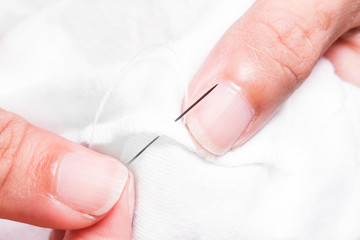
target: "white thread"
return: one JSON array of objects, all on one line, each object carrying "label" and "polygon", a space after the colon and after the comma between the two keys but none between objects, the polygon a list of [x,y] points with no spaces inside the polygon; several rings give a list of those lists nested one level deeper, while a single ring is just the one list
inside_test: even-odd
[{"label": "white thread", "polygon": [[[100,104],[96,112],[91,131],[90,138],[88,144],[88,148],[93,148],[93,141],[95,133],[95,129],[102,114],[106,103],[111,95],[125,75],[131,68],[140,58],[139,57],[151,50],[153,50],[159,48],[163,48],[169,51],[176,59],[179,64],[180,60],[174,50],[167,46],[166,45],[156,44],[157,45],[152,45],[145,48],[138,52],[134,57],[130,59],[126,65],[121,69],[119,73],[115,78],[116,79],[112,86],[110,87],[102,98],[100,102]],[[187,87],[184,86],[185,92],[184,94],[185,98],[185,103],[187,99]],[[174,74],[177,76],[181,76],[180,71],[178,71]],[[183,81],[179,81],[184,83],[184,85],[187,84]]]}]

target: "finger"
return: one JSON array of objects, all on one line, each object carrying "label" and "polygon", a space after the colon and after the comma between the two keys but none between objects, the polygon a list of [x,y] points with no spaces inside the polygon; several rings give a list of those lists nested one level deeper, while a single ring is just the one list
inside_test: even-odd
[{"label": "finger", "polygon": [[306,78],[310,73],[318,60],[333,42],[346,31],[359,23],[360,2],[356,0],[291,0],[281,0],[277,1],[265,0],[258,0],[248,11],[244,16],[234,23],[218,42],[192,81],[189,87],[189,99],[187,105],[191,103],[217,83],[218,85],[212,92],[189,113],[186,119],[186,124],[190,132],[200,145],[212,153],[220,155],[242,144],[258,131],[280,106]]},{"label": "finger", "polygon": [[50,228],[61,229],[74,229],[87,227],[99,220],[113,207],[118,200],[126,184],[129,172],[126,167],[115,159],[95,152],[44,130],[31,125],[18,116],[0,109],[0,218],[4,218]]},{"label": "finger", "polygon": [[360,68],[359,70],[360,62],[360,28],[357,28],[350,31],[336,41],[329,49],[324,56],[327,58],[334,64],[335,71],[342,79],[355,85],[360,87]]},{"label": "finger", "polygon": [[103,239],[112,240],[110,239],[119,240],[131,240],[132,230],[132,222],[134,206],[128,204],[134,202],[134,198],[133,183],[132,177],[130,174],[128,183],[119,201],[111,211],[100,221],[94,225],[84,229],[67,231],[64,239],[67,240],[94,240]]}]

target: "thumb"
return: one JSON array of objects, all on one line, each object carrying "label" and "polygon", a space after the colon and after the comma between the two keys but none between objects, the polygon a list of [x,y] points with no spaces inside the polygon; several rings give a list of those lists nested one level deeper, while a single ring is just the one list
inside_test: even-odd
[{"label": "thumb", "polygon": [[4,218],[49,228],[62,229],[75,229],[87,227],[97,221],[114,206],[120,197],[127,182],[129,175],[128,169],[115,159],[95,152],[41,129],[31,125],[18,116],[0,109],[0,218]]},{"label": "thumb", "polygon": [[189,86],[189,104],[217,83],[219,85],[187,115],[186,124],[194,138],[208,151],[217,155],[221,155],[245,142],[260,129],[279,107],[308,76],[318,60],[335,40],[348,30],[358,25],[360,21],[360,2],[356,0],[316,0],[294,1],[282,0],[278,1],[264,0],[259,0],[249,9],[247,13],[230,27],[217,44],[210,54]]}]

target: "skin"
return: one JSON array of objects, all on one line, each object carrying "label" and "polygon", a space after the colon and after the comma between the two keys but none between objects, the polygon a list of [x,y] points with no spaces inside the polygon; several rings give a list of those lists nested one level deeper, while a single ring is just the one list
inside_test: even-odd
[{"label": "skin", "polygon": [[[117,201],[104,213],[95,214],[90,211],[79,211],[57,199],[54,189],[57,175],[53,174],[65,155],[69,153],[86,152],[88,158],[94,157],[100,158],[100,162],[105,161],[109,158],[47,131],[34,126],[15,114],[0,109],[0,158],[1,162],[0,175],[0,218],[22,222],[48,228],[61,229],[52,233],[51,238],[71,240],[78,239],[116,239],[127,240],[131,239],[132,214],[133,208],[130,203],[134,202],[132,174],[124,171],[126,183]],[[86,203],[80,205],[86,205],[91,202],[97,203],[98,196],[90,196],[95,199],[88,199]],[[111,160],[114,167],[118,165],[124,168],[119,161]],[[86,185],[90,185],[94,182],[90,179]]]},{"label": "skin", "polygon": [[335,67],[336,72],[342,79],[359,87],[360,87],[360,78],[357,76],[360,76],[360,70],[358,67],[360,63],[360,29],[356,28],[351,30],[345,34],[333,44],[331,48],[327,52],[324,56],[332,62]]},{"label": "skin", "polygon": [[[216,83],[228,81],[239,87],[254,113],[253,119],[231,149],[235,149],[243,144],[250,138],[266,123],[282,104],[307,78],[317,62],[324,54],[334,65],[337,74],[346,81],[359,85],[359,71],[360,38],[358,26],[360,25],[360,0],[282,0],[278,1],[268,0],[258,0],[249,10],[228,29],[211,52],[192,81],[189,87],[189,99],[188,104],[196,100],[200,94],[208,89]],[[215,145],[221,145],[223,139],[221,135],[212,136],[210,127],[202,131],[202,136],[198,137],[190,126],[190,131],[195,139],[203,146],[201,138],[212,139]],[[236,131],[235,124],[227,124],[226,126]],[[199,104],[199,108],[212,108],[204,104]],[[219,121],[212,127],[218,127],[224,125]],[[213,119],[217,117],[215,112],[213,116],[207,116],[207,119]],[[207,150],[214,153],[210,146]]]},{"label": "skin", "polygon": [[[325,55],[334,65],[336,73],[344,80],[360,86],[360,30],[360,0],[258,0],[247,12],[244,16],[234,23],[218,42],[189,86],[189,102],[197,98],[202,90],[206,89],[215,81],[226,79],[241,87],[242,92],[254,110],[254,119],[232,148],[236,148],[243,144],[261,128],[281,105],[309,75],[319,58]],[[52,198],[51,182],[53,181],[52,168],[65,152],[77,149],[84,151],[83,147],[32,125],[13,113],[0,109],[0,217],[12,220],[55,229],[49,237],[54,240],[95,239],[131,239],[131,208],[129,202],[133,201],[133,196],[129,192],[134,191],[128,181],[118,201],[109,211],[100,215],[93,215],[71,209]],[[220,137],[217,141],[223,141]]]},{"label": "skin", "polygon": [[57,240],[88,239],[112,239],[131,240],[131,229],[132,225],[127,202],[129,201],[129,196],[126,190],[118,202],[110,212],[100,221],[93,225],[83,229],[75,230],[53,230],[50,236],[50,240]]}]

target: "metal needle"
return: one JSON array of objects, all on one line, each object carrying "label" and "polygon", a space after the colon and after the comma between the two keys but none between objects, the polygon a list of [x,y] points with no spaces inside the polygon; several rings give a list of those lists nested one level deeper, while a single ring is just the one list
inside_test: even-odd
[{"label": "metal needle", "polygon": [[[175,119],[175,123],[176,122],[179,120],[186,114],[201,101],[212,91],[215,89],[218,84],[215,85],[205,93],[197,100],[190,106],[181,114]],[[144,151],[158,139],[159,139],[160,136],[157,136],[152,140],[142,149],[125,165],[128,166],[138,158]]]}]

